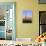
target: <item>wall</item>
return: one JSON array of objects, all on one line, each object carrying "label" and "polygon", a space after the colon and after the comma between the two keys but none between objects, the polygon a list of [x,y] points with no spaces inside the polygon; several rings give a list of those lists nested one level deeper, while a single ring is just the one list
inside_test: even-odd
[{"label": "wall", "polygon": [[[33,39],[37,37],[39,33],[39,10],[38,12],[39,8],[38,10],[39,5],[38,7],[38,1],[36,0],[20,0],[22,1],[18,2],[17,8],[17,12],[20,14],[17,14],[17,37],[20,38],[26,38],[24,37],[29,38],[33,38]],[[22,14],[21,14],[24,9],[31,10],[32,10],[33,14],[32,15],[32,23],[30,24],[23,24],[22,21]]]},{"label": "wall", "polygon": [[[22,17],[22,11],[26,9],[29,10],[33,10],[33,1],[31,0],[31,2],[30,4],[30,0],[20,0],[22,1],[18,2],[17,8],[18,7],[17,11],[18,10],[17,12],[20,13],[16,15],[18,15],[17,18],[17,37],[20,38],[26,38],[24,37],[29,38],[34,37],[32,36],[33,32],[32,34],[33,30],[33,23],[29,24],[24,24],[22,23],[22,19],[23,15]],[[29,3],[29,4],[28,5],[28,3]],[[30,7],[30,5],[31,5],[31,6]],[[33,18],[32,17],[32,19],[33,19]]]},{"label": "wall", "polygon": [[[16,2],[16,37],[19,38],[26,38],[24,37],[29,38],[36,38],[38,36],[39,32],[39,10],[46,10],[46,5],[42,4],[38,4],[38,0],[2,0],[4,1],[0,1],[1,2]],[[32,10],[33,13],[32,18],[32,23],[30,24],[23,24],[22,21],[22,12],[24,9],[31,10]]]}]

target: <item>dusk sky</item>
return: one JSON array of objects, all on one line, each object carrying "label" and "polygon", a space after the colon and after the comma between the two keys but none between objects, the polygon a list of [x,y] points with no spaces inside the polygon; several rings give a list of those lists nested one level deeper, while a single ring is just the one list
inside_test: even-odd
[{"label": "dusk sky", "polygon": [[23,16],[32,16],[32,11],[30,10],[23,10]]}]

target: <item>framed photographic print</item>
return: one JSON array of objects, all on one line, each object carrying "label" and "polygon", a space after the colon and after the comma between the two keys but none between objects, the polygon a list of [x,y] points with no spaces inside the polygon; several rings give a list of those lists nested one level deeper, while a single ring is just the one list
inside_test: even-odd
[{"label": "framed photographic print", "polygon": [[23,10],[23,17],[22,22],[25,23],[32,23],[32,11],[30,10]]},{"label": "framed photographic print", "polygon": [[46,0],[39,0],[39,3],[42,4],[46,4]]}]

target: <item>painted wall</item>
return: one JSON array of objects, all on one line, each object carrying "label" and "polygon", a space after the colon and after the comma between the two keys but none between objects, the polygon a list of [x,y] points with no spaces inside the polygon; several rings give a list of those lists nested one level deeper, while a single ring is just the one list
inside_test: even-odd
[{"label": "painted wall", "polygon": [[[22,0],[19,2],[18,3],[17,8],[18,6],[17,10],[19,11],[16,11],[20,14],[17,14],[17,37],[19,38],[23,37],[21,38],[26,38],[24,37],[29,38],[36,38],[38,36],[39,32],[39,13],[38,9],[39,11],[38,6],[38,1],[36,0]],[[32,23],[30,24],[23,24],[22,21],[22,14],[21,14],[24,9],[31,10],[32,10],[33,14],[32,15]]]},{"label": "painted wall", "polygon": [[[46,10],[46,4],[38,4],[38,0],[2,0],[4,1],[0,1],[1,2],[16,2],[16,37],[19,38],[26,38],[24,37],[29,38],[36,38],[38,36],[39,32],[39,11],[42,10]],[[33,13],[32,18],[32,23],[30,24],[23,24],[22,21],[22,12],[24,9],[31,10],[32,10]]]}]

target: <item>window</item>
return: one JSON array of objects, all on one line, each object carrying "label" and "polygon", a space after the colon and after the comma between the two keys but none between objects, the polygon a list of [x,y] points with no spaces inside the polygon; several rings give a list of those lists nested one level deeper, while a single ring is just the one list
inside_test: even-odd
[{"label": "window", "polygon": [[6,3],[0,3],[0,40],[15,40],[15,3],[10,3],[6,2],[8,3],[4,2]]},{"label": "window", "polygon": [[46,32],[46,11],[40,11],[39,14],[39,35],[45,32]]}]

